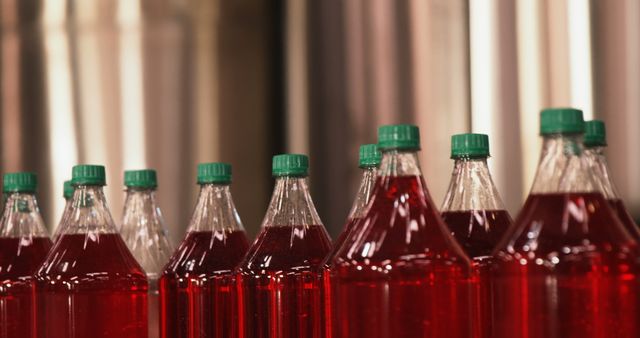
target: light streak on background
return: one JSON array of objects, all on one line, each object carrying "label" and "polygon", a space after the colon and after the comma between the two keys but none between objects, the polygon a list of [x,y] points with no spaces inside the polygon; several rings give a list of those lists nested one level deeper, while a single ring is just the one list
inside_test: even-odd
[{"label": "light streak on background", "polygon": [[50,169],[49,173],[51,185],[50,189],[57,198],[52,200],[53,219],[48,222],[51,229],[58,225],[65,203],[62,198],[63,190],[63,182],[71,179],[71,167],[78,162],[76,126],[74,115],[72,82],[68,37],[61,27],[49,31],[45,47],[48,55],[47,62],[47,86],[49,90],[47,94],[49,113],[48,119],[49,125],[49,137]]},{"label": "light streak on background", "polygon": [[584,113],[585,120],[590,120],[594,118],[593,101],[593,87],[591,45],[590,0],[567,0],[567,17],[569,40],[569,49],[568,53],[570,69],[571,97],[570,105],[582,109]]},{"label": "light streak on background", "polygon": [[[121,117],[123,166],[126,170],[147,168],[145,152],[146,147],[144,114],[145,110],[144,103],[143,63],[142,54],[142,40],[140,4],[134,1],[118,1],[118,25],[125,33],[120,36],[119,43],[119,74],[121,105],[120,109]],[[117,177],[119,184],[122,177]]]}]

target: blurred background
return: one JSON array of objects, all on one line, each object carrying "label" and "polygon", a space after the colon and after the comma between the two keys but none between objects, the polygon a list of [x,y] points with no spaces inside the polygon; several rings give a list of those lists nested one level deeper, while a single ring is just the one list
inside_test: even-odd
[{"label": "blurred background", "polygon": [[234,165],[233,197],[249,234],[257,233],[274,184],[270,176],[271,155],[283,152],[303,152],[311,155],[312,194],[322,219],[334,236],[342,226],[358,184],[357,151],[359,144],[376,142],[376,126],[389,123],[416,123],[422,128],[421,162],[433,199],[440,205],[450,178],[449,135],[470,131],[490,134],[493,158],[489,161],[497,185],[511,212],[516,213],[528,192],[539,155],[538,112],[546,106],[573,106],[583,109],[587,118],[604,118],[609,128],[609,158],[618,186],[632,213],[640,216],[640,2],[636,0],[599,1],[595,0],[99,0],[0,0],[0,172],[30,170],[40,174],[39,200],[48,226],[55,227],[63,207],[62,182],[69,178],[72,165],[79,163],[106,164],[108,175],[107,196],[116,220],[120,218],[123,199],[123,169],[157,168],[160,200],[174,243],[181,240],[197,196],[196,163],[206,161],[227,161]]}]

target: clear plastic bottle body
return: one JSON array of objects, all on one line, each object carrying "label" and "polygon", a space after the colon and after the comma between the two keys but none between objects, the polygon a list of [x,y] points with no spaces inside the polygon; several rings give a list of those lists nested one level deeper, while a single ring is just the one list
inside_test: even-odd
[{"label": "clear plastic bottle body", "polygon": [[8,193],[0,225],[0,337],[7,338],[34,338],[36,333],[36,327],[35,308],[36,304],[34,275],[50,249],[52,245],[40,214],[34,193],[17,193]]},{"label": "clear plastic bottle body", "polygon": [[50,338],[74,337],[125,338],[147,337],[148,333],[148,306],[147,301],[148,283],[145,273],[128,249],[116,228],[108,208],[101,185],[78,185],[73,195],[71,210],[67,216],[63,232],[37,273],[38,321],[38,336]]},{"label": "clear plastic bottle body", "polygon": [[159,329],[160,325],[159,316],[159,290],[158,283],[164,267],[174,249],[168,237],[163,217],[158,204],[155,189],[131,187],[127,189],[121,226],[121,234],[130,251],[146,273],[149,285],[148,303],[149,307],[149,337],[159,337]]},{"label": "clear plastic bottle body", "polygon": [[447,229],[428,193],[418,165],[417,153],[410,151],[386,150],[383,155],[380,171],[368,210],[361,222],[361,227],[353,233],[338,252],[331,264],[331,296],[333,323],[332,337],[370,338],[375,337],[470,337],[472,333],[472,283],[471,262]]},{"label": "clear plastic bottle body", "polygon": [[605,197],[626,229],[635,240],[640,244],[640,229],[632,218],[622,200],[613,182],[608,164],[604,152],[604,146],[596,146],[585,148],[585,156],[594,175],[594,182],[597,188]]},{"label": "clear plastic bottle body", "polygon": [[228,338],[238,337],[239,326],[238,317],[238,295],[235,286],[235,275],[234,270],[248,250],[249,243],[232,199],[229,184],[203,184],[197,204],[186,236],[165,267],[160,282],[160,304],[161,338],[223,337]]},{"label": "clear plastic bottle body", "polygon": [[65,199],[65,205],[60,219],[58,224],[54,230],[52,237],[53,243],[57,242],[61,235],[64,231],[64,229],[67,224],[66,219],[69,213],[70,213],[71,207],[72,206],[71,199]]},{"label": "clear plastic bottle body", "polygon": [[330,239],[316,211],[310,196],[306,177],[293,177],[285,176],[277,178],[270,205],[264,220],[261,231],[238,270],[238,285],[242,298],[240,313],[240,320],[243,325],[241,337],[252,338],[264,337],[283,338],[320,338],[322,332],[321,271],[322,262],[329,252],[331,247]]},{"label": "clear plastic bottle body", "polygon": [[636,245],[616,217],[601,193],[596,190],[591,171],[583,153],[581,136],[577,134],[566,135],[554,134],[545,136],[541,158],[531,193],[516,220],[496,249],[492,269],[494,304],[494,338],[577,337],[635,337],[639,336],[640,300],[638,255]]}]

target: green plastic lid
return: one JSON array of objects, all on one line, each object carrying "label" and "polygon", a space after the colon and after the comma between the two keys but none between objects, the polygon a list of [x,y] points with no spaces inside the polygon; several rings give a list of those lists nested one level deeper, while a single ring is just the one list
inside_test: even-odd
[{"label": "green plastic lid", "polygon": [[4,174],[3,179],[3,192],[6,193],[22,192],[27,193],[35,193],[37,186],[37,178],[36,174],[29,172],[16,172],[14,173],[8,173]]},{"label": "green plastic lid", "polygon": [[404,150],[420,150],[420,142],[419,129],[416,125],[402,124],[398,125],[387,125],[379,127],[378,132],[378,146],[380,150],[387,150],[391,149]]},{"label": "green plastic lid", "polygon": [[359,168],[375,167],[379,166],[381,161],[381,154],[378,148],[377,144],[366,144],[360,146],[359,151]]},{"label": "green plastic lid", "polygon": [[74,191],[74,190],[71,179],[70,180],[64,181],[63,188],[63,197],[68,200],[69,199],[71,199]]},{"label": "green plastic lid", "polygon": [[542,111],[540,117],[540,135],[551,134],[579,134],[584,132],[584,124],[583,113],[581,110],[573,108],[547,108]]},{"label": "green plastic lid", "polygon": [[124,183],[126,187],[131,188],[136,188],[151,189],[157,187],[157,178],[156,171],[151,169],[144,169],[142,170],[131,170],[125,171],[124,176]]},{"label": "green plastic lid", "polygon": [[489,140],[488,135],[482,134],[467,133],[463,134],[458,134],[451,137],[451,159],[466,158],[481,158],[490,156],[489,147]]},{"label": "green plastic lid", "polygon": [[592,147],[605,146],[607,145],[606,138],[606,130],[605,123],[600,120],[593,120],[585,122],[585,126],[584,143],[586,147]]},{"label": "green plastic lid", "polygon": [[232,167],[229,163],[215,162],[209,163],[202,163],[198,164],[197,171],[197,184],[230,184],[232,177]]},{"label": "green plastic lid", "polygon": [[289,176],[300,177],[304,177],[308,176],[309,159],[307,155],[299,154],[281,154],[273,156],[272,165],[272,174],[274,177]]},{"label": "green plastic lid", "polygon": [[76,186],[83,185],[99,185],[101,186],[106,185],[106,180],[105,167],[101,165],[77,165],[72,168],[72,185]]}]

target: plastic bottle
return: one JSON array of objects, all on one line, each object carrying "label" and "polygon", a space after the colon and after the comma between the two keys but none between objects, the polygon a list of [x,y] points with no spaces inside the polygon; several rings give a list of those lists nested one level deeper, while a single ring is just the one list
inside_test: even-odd
[{"label": "plastic bottle", "polygon": [[334,243],[332,249],[325,259],[322,270],[323,282],[323,302],[325,329],[325,337],[331,337],[331,326],[332,320],[331,316],[330,275],[330,265],[336,253],[341,247],[349,236],[358,225],[361,218],[365,215],[367,208],[376,179],[378,169],[381,159],[381,155],[376,144],[366,144],[359,147],[359,167],[362,171],[362,175],[359,188],[351,209],[343,229]]},{"label": "plastic bottle", "polygon": [[309,192],[307,177],[308,173],[308,156],[293,154],[274,155],[272,172],[276,180],[273,195],[259,234],[238,271],[240,289],[242,298],[240,320],[244,328],[241,337],[252,338],[319,338],[322,330],[321,295],[322,282],[320,273],[323,260],[329,252],[331,245],[329,237],[317,213]]},{"label": "plastic bottle", "polygon": [[32,338],[36,336],[35,300],[35,285],[33,276],[44,259],[52,245],[39,210],[35,194],[37,186],[36,174],[23,172],[5,174],[3,178],[3,192],[7,198],[0,223],[0,338]]},{"label": "plastic bottle", "polygon": [[331,265],[333,337],[344,338],[360,338],[469,337],[473,334],[472,321],[472,302],[473,280],[471,262],[451,234],[430,197],[422,176],[417,155],[420,145],[418,127],[410,125],[390,125],[380,127],[378,131],[378,146],[382,153],[382,160],[377,180],[368,209],[359,226],[338,252]]},{"label": "plastic bottle", "polygon": [[606,138],[606,131],[604,122],[599,120],[595,120],[585,122],[585,134],[584,138],[585,154],[594,175],[594,179],[596,186],[603,194],[608,201],[626,229],[639,244],[640,242],[640,230],[626,208],[613,182],[612,177],[604,152],[607,145]]},{"label": "plastic bottle", "polygon": [[37,273],[38,321],[39,337],[54,338],[82,337],[103,338],[132,338],[147,337],[148,315],[147,293],[148,285],[145,273],[128,249],[117,230],[109,211],[103,191],[106,182],[104,166],[86,165],[73,166],[73,176],[72,181],[75,188],[71,208],[64,224],[62,233]]},{"label": "plastic bottle", "polygon": [[461,134],[451,136],[451,157],[455,162],[451,180],[441,211],[443,219],[458,242],[473,261],[473,269],[478,279],[478,307],[475,320],[478,324],[478,331],[482,337],[491,338],[491,299],[490,268],[492,260],[492,251],[512,223],[512,219],[507,211],[493,182],[487,163],[489,155],[489,139],[487,135],[481,134]]},{"label": "plastic bottle", "polygon": [[593,176],[583,152],[582,138],[584,127],[582,111],[570,108],[544,109],[541,114],[540,132],[544,140],[536,176],[530,193],[520,213],[495,250],[492,271],[494,306],[494,338],[529,338],[556,337],[560,338],[623,337],[639,337],[640,311],[637,247],[593,182]]},{"label": "plastic bottle", "polygon": [[215,337],[234,338],[238,336],[239,325],[238,318],[238,300],[234,270],[248,250],[249,244],[230,192],[231,176],[231,165],[224,163],[204,163],[198,165],[198,183],[200,187],[200,194],[185,238],[170,259],[164,270],[160,283],[161,331],[161,338],[178,338]]},{"label": "plastic bottle", "polygon": [[126,189],[126,196],[124,206],[121,233],[125,242],[133,255],[146,273],[149,285],[148,303],[149,307],[149,337],[158,338],[160,325],[159,318],[159,293],[158,282],[164,267],[173,251],[173,247],[168,237],[163,217],[156,197],[157,179],[155,170],[133,170],[124,172],[124,182]]},{"label": "plastic bottle", "polygon": [[65,200],[65,206],[62,215],[58,224],[54,230],[54,233],[52,237],[54,244],[59,239],[60,235],[64,230],[62,225],[66,224],[66,218],[72,205],[71,201],[73,196],[74,189],[71,180],[66,180],[68,181],[64,181],[63,188],[63,197]]}]

